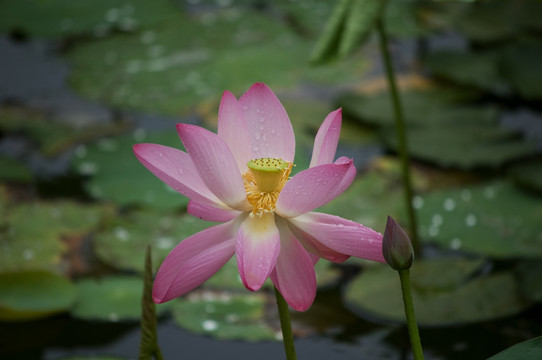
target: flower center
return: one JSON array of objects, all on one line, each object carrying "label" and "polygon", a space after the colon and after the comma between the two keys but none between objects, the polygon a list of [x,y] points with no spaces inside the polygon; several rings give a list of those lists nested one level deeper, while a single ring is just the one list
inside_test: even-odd
[{"label": "flower center", "polygon": [[273,212],[280,192],[288,180],[293,164],[293,163],[280,159],[272,158],[261,158],[252,160],[247,164],[248,169],[243,175],[244,183],[248,201],[252,205],[253,209],[250,216],[257,215],[261,216],[265,213]]}]

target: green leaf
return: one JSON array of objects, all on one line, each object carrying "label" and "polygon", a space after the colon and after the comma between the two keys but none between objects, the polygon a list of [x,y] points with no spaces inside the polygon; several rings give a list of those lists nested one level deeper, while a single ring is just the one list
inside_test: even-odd
[{"label": "green leaf", "polygon": [[340,42],[345,25],[346,18],[352,4],[352,0],[338,0],[328,21],[323,33],[316,44],[311,55],[310,61],[315,64],[322,63],[337,57],[338,50]]},{"label": "green leaf", "polygon": [[[256,81],[265,82],[275,90],[282,88],[291,88],[302,82],[330,85],[352,83],[356,75],[363,73],[365,62],[359,58],[334,67],[308,67],[307,63],[310,43],[284,22],[278,21],[269,12],[257,12],[251,7],[234,7],[225,9],[212,8],[202,16],[187,14],[161,24],[153,33],[152,41],[142,43],[140,36],[115,35],[102,40],[78,45],[65,54],[73,65],[71,81],[74,87],[88,98],[122,108],[135,109],[147,112],[176,115],[188,113],[204,101],[214,101],[227,89],[238,95],[245,91]],[[319,7],[310,7],[304,10],[310,14],[317,11]],[[186,34],[198,34],[198,36],[186,36]]]},{"label": "green leaf", "polygon": [[[460,258],[417,260],[411,269],[411,288],[417,320],[421,326],[450,325],[478,322],[517,314],[532,304],[523,300],[513,274],[509,273],[498,273],[478,276],[477,272],[483,263],[479,260],[470,260]],[[352,310],[362,313],[367,313],[385,319],[404,322],[404,316],[401,289],[398,274],[385,265],[367,269],[347,285],[345,301]]]},{"label": "green leaf", "polygon": [[221,339],[254,341],[271,340],[278,340],[279,333],[267,323],[267,306],[271,301],[264,292],[240,294],[222,292],[196,291],[173,303],[173,315],[177,324],[194,333],[208,335]]},{"label": "green leaf", "polygon": [[131,212],[123,216],[117,217],[111,220],[105,230],[95,235],[94,242],[94,248],[99,258],[106,263],[118,269],[143,272],[143,267],[146,249],[149,244],[152,249],[154,270],[156,270],[168,253],[179,243],[184,239],[206,228],[217,224],[199,219],[188,214],[167,213],[154,211],[139,210]]},{"label": "green leaf", "polygon": [[67,278],[53,273],[42,271],[26,271],[24,272],[16,272],[0,273],[0,320],[7,321],[16,321],[36,319],[48,316],[57,313],[67,311],[72,305],[75,299],[75,290],[73,285]]},{"label": "green leaf", "polygon": [[[535,144],[525,140],[517,133],[500,127],[498,109],[492,106],[468,106],[457,104],[457,100],[469,96],[450,90],[431,89],[420,91],[407,91],[402,96],[407,128],[409,147],[412,157],[446,167],[453,167],[467,169],[482,167],[496,168],[508,162],[534,154],[536,150]],[[362,122],[377,126],[383,140],[388,147],[397,150],[398,142],[393,129],[394,121],[387,92],[383,92],[372,96],[346,95],[339,100],[346,114],[355,117]]]},{"label": "green leaf", "polygon": [[93,229],[97,228],[105,217],[110,214],[110,209],[106,207],[97,205],[85,205],[66,201],[49,203],[43,202],[29,203],[11,207],[3,219],[4,225],[0,231],[0,245],[3,249],[0,253],[0,271],[39,270],[52,270],[61,269],[62,257],[67,250],[67,242],[71,236],[83,236]]},{"label": "green leaf", "polygon": [[492,182],[484,184],[473,186],[435,191],[421,197],[418,205],[419,233],[424,238],[448,248],[500,258],[526,257],[530,258],[542,256],[542,224],[539,216],[542,212],[542,199],[525,192],[506,182]]},{"label": "green leaf", "polygon": [[157,178],[140,163],[134,154],[132,148],[134,144],[143,142],[154,143],[177,148],[183,147],[172,122],[170,131],[150,133],[142,129],[137,129],[131,134],[101,139],[89,145],[80,145],[76,150],[76,156],[73,161],[73,166],[81,175],[90,177],[86,183],[86,187],[91,195],[98,199],[111,201],[119,205],[145,205],[155,209],[177,209],[185,207],[188,203],[188,199],[175,191]]},{"label": "green leaf", "polygon": [[345,58],[361,46],[363,42],[367,39],[370,33],[376,25],[376,23],[382,16],[385,7],[386,1],[378,0],[353,0],[354,2],[351,6],[346,16],[344,32],[339,45],[338,54],[340,58]]},{"label": "green leaf", "polygon": [[[92,279],[83,279],[75,283],[77,298],[71,312],[74,317],[87,320],[95,320],[115,322],[122,321],[137,321],[141,316],[141,299],[143,288],[143,278],[132,276],[111,276],[96,280]],[[156,305],[159,312],[166,310],[167,305]]]},{"label": "green leaf", "polygon": [[21,31],[32,36],[40,37],[57,38],[72,36],[91,35],[98,37],[104,36],[115,31],[129,32],[145,28],[157,22],[171,17],[181,9],[169,1],[161,0],[148,1],[144,0],[80,0],[75,2],[70,0],[7,0],[0,2],[0,31],[5,32],[13,30]]},{"label": "green leaf", "polygon": [[542,337],[538,337],[533,339],[522,342],[511,347],[507,349],[488,359],[489,360],[514,360],[518,359],[527,360],[539,360],[542,356]]}]

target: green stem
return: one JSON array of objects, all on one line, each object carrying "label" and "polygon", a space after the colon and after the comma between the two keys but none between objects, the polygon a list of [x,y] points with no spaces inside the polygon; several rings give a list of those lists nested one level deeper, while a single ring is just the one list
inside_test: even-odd
[{"label": "green stem", "polygon": [[275,292],[276,300],[278,308],[280,320],[283,337],[283,342],[287,360],[296,360],[297,356],[295,350],[293,335],[292,330],[288,305],[281,294],[275,286]]},{"label": "green stem", "polygon": [[411,236],[411,240],[414,251],[416,255],[421,255],[421,250],[418,239],[416,214],[414,210],[412,202],[413,196],[412,184],[409,166],[410,161],[409,156],[405,123],[400,99],[396,84],[394,72],[392,65],[391,58],[388,48],[388,41],[383,19],[377,20],[377,28],[379,36],[379,42],[391,98],[394,114],[399,147],[399,151],[402,167],[402,173],[405,197],[405,201],[409,219],[409,225]]},{"label": "green stem", "polygon": [[415,315],[410,285],[410,272],[409,268],[404,270],[398,270],[399,275],[400,279],[403,298],[404,307],[407,320],[407,324],[412,348],[414,357],[415,360],[423,360],[424,356]]}]

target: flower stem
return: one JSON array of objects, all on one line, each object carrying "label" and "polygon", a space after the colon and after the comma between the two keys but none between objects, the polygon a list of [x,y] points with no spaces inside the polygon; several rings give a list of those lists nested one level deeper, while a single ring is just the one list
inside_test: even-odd
[{"label": "flower stem", "polygon": [[379,39],[379,43],[386,74],[394,114],[399,147],[399,152],[402,168],[402,173],[405,196],[405,201],[409,219],[409,225],[411,236],[411,240],[414,251],[416,255],[421,255],[417,231],[417,223],[416,214],[414,210],[412,202],[413,194],[409,165],[410,161],[409,156],[405,123],[400,99],[396,84],[394,72],[391,61],[391,57],[388,48],[388,38],[385,30],[384,19],[380,18],[377,22],[377,29]]},{"label": "flower stem", "polygon": [[404,307],[406,316],[409,335],[414,357],[415,360],[423,360],[424,356],[415,315],[410,285],[410,271],[408,268],[403,270],[398,270],[399,275],[400,279],[403,298]]},{"label": "flower stem", "polygon": [[275,292],[276,300],[278,308],[280,320],[283,337],[283,341],[286,357],[287,360],[296,360],[297,356],[295,350],[289,310],[288,306],[285,300],[281,294],[275,286]]}]

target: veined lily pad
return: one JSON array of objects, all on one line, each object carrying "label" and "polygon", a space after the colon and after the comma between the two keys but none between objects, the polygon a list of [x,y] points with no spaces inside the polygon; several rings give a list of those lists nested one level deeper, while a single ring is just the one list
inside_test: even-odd
[{"label": "veined lily pad", "polygon": [[506,182],[493,182],[482,185],[436,191],[428,194],[420,198],[418,212],[420,235],[426,239],[452,249],[460,249],[464,251],[478,253],[501,258],[518,257],[542,257],[542,223],[539,218],[542,211],[542,199],[525,192]]},{"label": "veined lily pad", "polygon": [[263,292],[242,294],[202,291],[193,292],[172,304],[173,315],[176,323],[194,333],[209,335],[221,339],[232,339],[253,341],[270,340],[278,340],[280,336],[280,331],[271,327],[267,321],[266,309],[271,301]]},{"label": "veined lily pad", "polygon": [[[72,315],[77,318],[89,320],[97,320],[114,322],[123,321],[131,321],[138,320],[141,315],[141,302],[143,287],[143,279],[139,277],[129,276],[112,276],[96,280],[92,279],[84,279],[79,281],[75,284],[77,295],[75,303],[71,311]],[[165,311],[168,305],[157,305],[157,312]]]},{"label": "veined lily pad", "polygon": [[139,162],[133,153],[132,146],[137,143],[147,142],[160,144],[182,149],[182,144],[175,129],[174,123],[172,123],[171,130],[157,133],[149,133],[142,129],[137,129],[131,134],[102,139],[90,145],[82,145],[77,148],[73,165],[80,174],[89,176],[86,186],[91,195],[99,199],[112,201],[120,205],[135,205],[140,204],[159,209],[183,208],[188,203],[188,199],[175,191],[158,179]]},{"label": "veined lily pad", "polygon": [[0,273],[0,320],[7,321],[12,321],[29,320],[43,317],[68,310],[72,305],[75,299],[75,290],[73,285],[67,278],[53,273],[42,271],[26,271],[22,272],[16,272]]},{"label": "veined lily pad", "polygon": [[58,202],[56,203],[31,203],[10,207],[3,219],[5,224],[0,233],[0,271],[7,271],[55,269],[60,265],[62,256],[67,249],[63,240],[63,236],[84,235],[98,226],[109,209],[101,206],[91,205],[84,205],[71,202]]},{"label": "veined lily pad", "polygon": [[12,30],[22,31],[33,36],[58,38],[62,37],[93,34],[97,36],[103,36],[114,30],[121,31],[132,31],[147,27],[152,24],[170,17],[181,9],[168,1],[162,0],[149,1],[143,0],[81,0],[76,2],[69,0],[50,0],[46,1],[34,0],[9,0],[0,2],[0,31],[6,32]]},{"label": "veined lily pad", "polygon": [[[517,314],[532,304],[523,299],[513,273],[499,273],[487,275],[477,275],[476,271],[484,264],[480,260],[457,259],[433,259],[416,261],[411,270],[411,288],[417,320],[421,326],[472,323]],[[367,269],[347,285],[345,296],[345,301],[352,310],[393,321],[404,321],[404,311],[398,273],[387,266],[380,266]]]},{"label": "veined lily pad", "polygon": [[95,250],[99,258],[103,261],[118,269],[142,272],[144,264],[146,245],[151,245],[153,258],[152,263],[156,270],[168,253],[179,243],[184,239],[208,227],[215,225],[215,223],[205,221],[187,214],[166,213],[154,211],[133,211],[126,215],[115,218],[108,224],[107,229],[95,235]]}]

